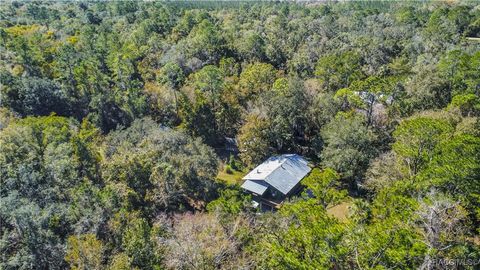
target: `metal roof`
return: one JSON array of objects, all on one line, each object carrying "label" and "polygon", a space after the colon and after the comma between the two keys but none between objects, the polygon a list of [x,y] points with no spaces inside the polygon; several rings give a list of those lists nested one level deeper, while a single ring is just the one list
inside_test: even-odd
[{"label": "metal roof", "polygon": [[311,169],[308,165],[308,162],[301,156],[294,154],[286,154],[284,155],[272,157],[267,160],[255,168],[242,179],[247,180],[244,184],[250,180],[264,181],[279,191],[286,195],[309,173]]},{"label": "metal roof", "polygon": [[267,189],[268,188],[268,184],[261,180],[257,181],[246,180],[242,185],[241,187],[247,190],[255,193],[259,195],[263,195]]}]

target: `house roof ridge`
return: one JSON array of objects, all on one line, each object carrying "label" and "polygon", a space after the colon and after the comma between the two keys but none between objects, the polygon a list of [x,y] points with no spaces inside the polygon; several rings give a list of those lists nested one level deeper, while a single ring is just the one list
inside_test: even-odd
[{"label": "house roof ridge", "polygon": [[[297,178],[297,176],[293,174],[292,170],[283,167],[283,165],[289,163],[287,162],[292,160],[288,158],[286,158],[283,162],[268,175],[266,177],[264,181],[270,185],[274,187],[284,194],[286,195],[289,191],[285,192],[282,189],[281,185],[280,185],[270,177],[274,172],[280,168],[281,168],[293,178]],[[295,183],[291,182],[288,182],[292,185],[289,185],[288,190],[289,190],[299,182],[300,182],[302,178],[299,178]],[[289,164],[288,165],[292,167],[292,169],[296,170],[296,169],[293,165]]]},{"label": "house roof ridge", "polygon": [[263,173],[261,169],[263,167],[267,166],[267,163],[277,161],[278,163],[268,171],[263,179],[265,180],[266,178],[279,168],[282,168],[286,170],[286,169],[282,167],[282,165],[295,156],[302,157],[297,154],[281,154],[283,155],[275,156],[271,157],[266,160],[255,167],[252,171],[242,178],[244,180],[260,180],[262,179],[252,178],[251,172],[256,172],[257,174],[261,174]]}]

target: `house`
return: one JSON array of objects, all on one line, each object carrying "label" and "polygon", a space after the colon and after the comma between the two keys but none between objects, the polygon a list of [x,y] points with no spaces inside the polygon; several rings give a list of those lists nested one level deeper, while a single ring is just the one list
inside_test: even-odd
[{"label": "house", "polygon": [[308,166],[308,162],[301,156],[294,154],[285,154],[283,155],[271,157],[261,164],[256,167],[243,178],[244,182],[241,187],[247,192],[253,195],[254,205],[262,210],[272,210],[278,207],[286,198],[299,192],[301,188],[300,182],[312,169]]}]

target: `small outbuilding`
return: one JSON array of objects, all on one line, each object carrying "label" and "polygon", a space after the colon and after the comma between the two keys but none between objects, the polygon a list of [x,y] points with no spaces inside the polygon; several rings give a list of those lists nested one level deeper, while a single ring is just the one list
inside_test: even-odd
[{"label": "small outbuilding", "polygon": [[256,167],[243,178],[244,182],[241,187],[246,191],[253,195],[254,204],[262,210],[271,210],[278,207],[285,199],[299,192],[301,187],[300,182],[311,170],[307,162],[303,157],[296,154],[285,154],[283,155],[271,157],[261,164]]}]

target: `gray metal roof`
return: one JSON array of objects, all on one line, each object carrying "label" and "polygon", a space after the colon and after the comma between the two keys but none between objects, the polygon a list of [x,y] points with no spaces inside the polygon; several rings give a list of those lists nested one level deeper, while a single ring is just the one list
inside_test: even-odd
[{"label": "gray metal roof", "polygon": [[261,180],[256,180],[254,181],[250,180],[246,180],[241,186],[242,188],[257,194],[259,195],[263,195],[267,189],[268,188],[268,184],[265,182]]},{"label": "gray metal roof", "polygon": [[286,195],[309,173],[311,169],[308,165],[308,162],[301,156],[294,154],[284,154],[286,155],[276,156],[270,158],[258,166],[245,176],[243,179],[246,180],[244,184],[250,180],[264,181],[279,191]]}]

